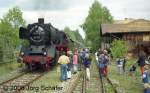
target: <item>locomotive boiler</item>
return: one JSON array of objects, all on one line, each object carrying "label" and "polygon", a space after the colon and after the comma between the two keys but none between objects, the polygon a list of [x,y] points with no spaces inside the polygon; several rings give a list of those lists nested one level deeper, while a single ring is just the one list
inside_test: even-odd
[{"label": "locomotive boiler", "polygon": [[44,23],[44,19],[43,18],[39,18],[37,23],[29,24],[28,25],[25,29],[25,27],[20,27],[19,32],[19,38],[22,39],[28,40],[29,44],[27,45],[22,45],[20,52],[19,61],[24,63],[28,69],[33,70],[35,68],[39,68],[39,67],[43,69],[43,68],[46,69],[52,64],[54,64],[56,63],[59,56],[60,52],[67,52],[69,49],[69,39],[66,34],[62,31],[61,31],[54,27],[49,23]]}]

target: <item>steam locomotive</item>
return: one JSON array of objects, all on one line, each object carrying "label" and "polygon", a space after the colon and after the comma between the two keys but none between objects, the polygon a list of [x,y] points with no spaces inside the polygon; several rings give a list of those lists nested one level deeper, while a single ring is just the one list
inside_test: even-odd
[{"label": "steam locomotive", "polygon": [[61,52],[67,52],[69,49],[69,44],[70,40],[68,36],[62,31],[59,30],[51,25],[50,23],[46,24],[45,25],[44,20],[43,18],[39,18],[37,23],[29,24],[28,25],[26,28],[22,27],[20,27],[19,32],[19,38],[21,39],[28,40],[30,44],[22,46],[20,52],[19,58],[19,62],[23,62],[29,70],[33,70],[35,68],[39,67],[43,69],[48,69],[51,64],[55,64],[56,63],[59,56]]}]

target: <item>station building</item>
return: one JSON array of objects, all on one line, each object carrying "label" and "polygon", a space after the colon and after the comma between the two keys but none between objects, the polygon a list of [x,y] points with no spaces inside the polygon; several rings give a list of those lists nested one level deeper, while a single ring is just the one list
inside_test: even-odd
[{"label": "station building", "polygon": [[101,27],[101,31],[100,31],[102,36],[102,40],[103,42],[101,46],[103,48],[109,48],[111,43],[114,39],[121,39],[127,41],[129,46],[128,45],[129,49],[129,52],[136,53],[140,51],[138,50],[142,50],[141,49],[145,51],[149,56],[150,54],[150,20],[140,19],[127,19],[123,20],[116,21],[112,24],[102,24]]}]

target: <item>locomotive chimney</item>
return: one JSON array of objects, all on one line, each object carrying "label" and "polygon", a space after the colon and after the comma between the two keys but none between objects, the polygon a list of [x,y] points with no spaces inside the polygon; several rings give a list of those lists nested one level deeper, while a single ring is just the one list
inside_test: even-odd
[{"label": "locomotive chimney", "polygon": [[38,18],[38,23],[40,24],[44,24],[44,18]]}]

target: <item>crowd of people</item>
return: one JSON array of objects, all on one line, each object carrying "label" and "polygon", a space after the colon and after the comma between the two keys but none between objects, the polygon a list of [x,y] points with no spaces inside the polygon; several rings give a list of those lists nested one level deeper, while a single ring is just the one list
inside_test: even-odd
[{"label": "crowd of people", "polygon": [[66,81],[71,78],[72,74],[74,74],[79,73],[77,72],[82,70],[80,69],[85,69],[87,76],[87,80],[91,79],[90,78],[90,67],[92,59],[90,51],[88,48],[84,48],[86,49],[79,49],[81,50],[75,49],[74,52],[70,51],[64,52],[61,53],[59,59],[58,58],[58,62],[60,65],[60,80],[62,81]]},{"label": "crowd of people", "polygon": [[[74,52],[70,51],[64,52],[62,52],[60,58],[59,56],[58,62],[60,65],[60,80],[62,81],[66,81],[71,78],[72,74],[75,74],[79,72],[77,71],[85,70],[85,72],[87,76],[87,80],[90,80],[90,67],[92,60],[92,58],[90,50],[87,48],[83,48],[85,49],[75,49]],[[139,66],[142,78],[142,81],[144,85],[144,93],[150,93],[150,86],[148,76],[148,66],[145,59],[146,59],[145,54],[142,50],[141,52],[139,52],[138,58],[137,62],[133,63],[130,67],[129,70],[126,70],[126,57],[118,58],[116,60],[116,64],[117,70],[119,75],[126,73],[128,71],[130,76],[132,76],[135,72],[137,68],[137,66]],[[101,76],[106,77],[108,73],[108,65],[111,64],[110,59],[111,57],[109,51],[105,49],[99,49],[95,54],[96,61],[97,63],[98,68],[99,66],[99,71]]]},{"label": "crowd of people", "polygon": [[150,93],[150,86],[149,81],[149,77],[148,72],[149,74],[148,70],[149,68],[149,64],[146,59],[147,59],[146,56],[145,52],[141,50],[140,51],[138,55],[138,59],[137,62],[136,62],[133,64],[131,66],[129,70],[129,74],[132,76],[136,71],[137,67],[141,68],[140,69],[140,73],[142,78],[142,82],[144,86],[144,93]]},{"label": "crowd of people", "polygon": [[[150,93],[150,89],[149,78],[148,72],[149,64],[146,60],[146,53],[145,55],[144,51],[140,51],[138,55],[138,59],[137,62],[133,63],[130,67],[129,70],[126,70],[126,57],[124,57],[116,58],[116,65],[118,74],[121,74],[119,75],[129,72],[129,75],[132,76],[134,75],[132,74],[135,74],[137,68],[139,65],[140,70],[141,74],[140,72],[142,78],[142,82],[144,85],[144,93]],[[95,59],[96,57],[97,64],[99,68],[99,71],[100,75],[105,77],[106,75],[107,77],[108,71],[108,66],[111,62],[110,61],[111,56],[110,55],[106,49],[99,49],[95,54]]]},{"label": "crowd of people", "polygon": [[144,92],[145,93],[150,93],[150,86],[149,81],[148,77],[149,79],[148,70],[149,66],[147,65],[149,65],[146,61],[146,55],[144,51],[140,51],[139,53],[139,57],[137,62],[140,67],[141,75],[142,75],[142,79],[144,84],[144,89],[145,87]]}]

